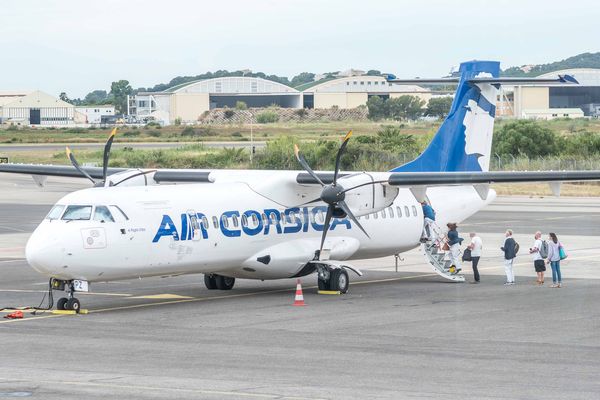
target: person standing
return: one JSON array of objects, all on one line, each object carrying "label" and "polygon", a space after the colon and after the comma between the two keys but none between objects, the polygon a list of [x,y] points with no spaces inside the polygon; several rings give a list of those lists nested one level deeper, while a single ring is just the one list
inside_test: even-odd
[{"label": "person standing", "polygon": [[421,204],[423,212],[424,220],[423,233],[422,231],[421,241],[425,242],[428,241],[435,241],[436,237],[435,236],[435,229],[434,231],[433,226],[435,219],[435,210],[426,201],[422,201]]},{"label": "person standing", "polygon": [[533,248],[532,246],[529,251],[533,258],[534,264],[534,268],[537,275],[537,279],[536,283],[539,285],[544,285],[544,273],[546,270],[544,256],[547,256],[546,252],[548,251],[544,252],[544,248],[548,246],[544,242],[541,238],[543,234],[539,231],[535,232]]},{"label": "person standing", "polygon": [[471,256],[472,266],[474,277],[474,281],[471,283],[480,283],[480,276],[478,270],[478,264],[481,256],[482,250],[482,240],[476,233],[472,232],[468,235],[470,235],[471,241],[468,247],[471,251]]},{"label": "person standing", "polygon": [[551,232],[549,235],[548,250],[548,257],[546,263],[551,265],[553,283],[552,288],[560,288],[562,279],[561,280],[560,262],[561,258],[560,253],[561,244],[558,240],[556,234]]},{"label": "person standing", "polygon": [[516,258],[517,249],[517,245],[514,239],[512,230],[508,229],[505,234],[505,238],[504,245],[500,248],[504,253],[504,264],[506,276],[506,281],[504,285],[514,285],[515,283],[513,268],[514,257]]},{"label": "person standing", "polygon": [[457,229],[457,223],[448,223],[447,226],[449,230],[447,235],[448,239],[448,244],[450,252],[451,262],[453,263],[450,265],[455,267],[453,272],[451,266],[451,273],[456,274],[461,271],[460,256],[460,246],[463,240],[459,235]]}]

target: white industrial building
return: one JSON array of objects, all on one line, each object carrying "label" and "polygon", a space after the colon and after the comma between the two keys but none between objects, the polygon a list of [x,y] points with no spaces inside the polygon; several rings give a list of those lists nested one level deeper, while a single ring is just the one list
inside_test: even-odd
[{"label": "white industrial building", "polygon": [[572,75],[580,84],[520,85],[512,87],[503,86],[498,102],[497,115],[506,117],[542,119],[589,117],[600,117],[600,69],[586,68],[578,68],[557,71],[539,76],[538,78],[558,78],[558,75]]},{"label": "white industrial building", "polygon": [[40,91],[4,91],[0,93],[0,123],[5,123],[17,125],[32,125],[53,126],[74,124],[75,108],[73,105]]},{"label": "white industrial building", "polygon": [[76,118],[77,123],[92,124],[99,124],[104,123],[103,119],[110,117],[111,118],[115,116],[115,107],[112,105],[96,105],[92,106],[75,106],[76,114]]}]

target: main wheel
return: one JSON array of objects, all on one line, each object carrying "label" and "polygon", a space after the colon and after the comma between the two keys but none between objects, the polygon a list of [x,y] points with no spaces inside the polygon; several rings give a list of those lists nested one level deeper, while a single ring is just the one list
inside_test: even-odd
[{"label": "main wheel", "polygon": [[80,309],[80,303],[78,299],[76,298],[71,298],[70,300],[69,298],[66,304],[65,309],[74,311],[77,313],[79,313]]},{"label": "main wheel", "polygon": [[235,283],[235,278],[218,275],[216,275],[215,278],[216,287],[221,290],[231,290],[233,287]]},{"label": "main wheel", "polygon": [[331,290],[338,291],[342,293],[347,293],[349,286],[349,277],[347,272],[343,269],[336,269],[332,271],[331,278],[330,282]]},{"label": "main wheel", "polygon": [[210,290],[214,290],[218,288],[217,287],[215,276],[211,274],[205,274],[204,277],[204,281],[206,288]]},{"label": "main wheel", "polygon": [[68,301],[68,299],[63,297],[64,298],[60,298],[57,302],[57,306],[56,304],[57,310],[64,310],[66,309],[66,305]]},{"label": "main wheel", "polygon": [[321,290],[326,291],[331,290],[330,287],[330,281],[326,281],[319,278],[318,279],[318,289]]}]

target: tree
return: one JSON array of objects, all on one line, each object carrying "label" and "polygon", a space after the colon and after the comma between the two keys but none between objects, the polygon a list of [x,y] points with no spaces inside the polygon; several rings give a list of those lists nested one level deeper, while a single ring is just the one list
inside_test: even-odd
[{"label": "tree", "polygon": [[94,90],[86,95],[83,100],[83,104],[86,105],[93,105],[104,104],[108,102],[108,95],[106,91],[104,90]]},{"label": "tree", "polygon": [[377,70],[370,70],[365,74],[368,76],[382,76],[381,71]]},{"label": "tree", "polygon": [[123,113],[127,112],[127,96],[133,94],[133,90],[129,83],[129,81],[125,80],[120,80],[112,83],[111,85],[110,98],[111,96],[116,109],[118,113]]},{"label": "tree", "polygon": [[423,115],[425,102],[421,99],[419,97],[407,95],[403,95],[396,98],[391,98],[386,101],[387,117],[396,120],[402,120],[406,119],[415,120]]},{"label": "tree", "polygon": [[452,102],[453,102],[453,98],[448,96],[440,97],[431,98],[428,103],[426,108],[425,115],[428,116],[440,118],[443,118],[447,116],[450,110]]},{"label": "tree", "polygon": [[373,96],[368,99],[366,104],[368,109],[368,118],[372,120],[378,120],[382,119],[386,117],[387,113],[385,105],[385,102],[382,97],[378,96]]},{"label": "tree", "polygon": [[59,99],[63,101],[68,103],[73,104],[73,101],[67,96],[66,92],[61,92],[59,96]]},{"label": "tree", "polygon": [[242,101],[237,101],[235,107],[238,110],[247,110],[248,107],[246,102]]},{"label": "tree", "polygon": [[293,87],[297,87],[303,84],[313,82],[316,74],[307,72],[303,72],[293,77],[291,81],[291,86]]},{"label": "tree", "polygon": [[557,155],[563,147],[563,139],[556,133],[550,129],[534,121],[528,121],[522,120],[508,123],[500,128],[493,136],[493,142],[492,146],[493,152],[503,155],[525,155],[529,157],[535,157]]}]

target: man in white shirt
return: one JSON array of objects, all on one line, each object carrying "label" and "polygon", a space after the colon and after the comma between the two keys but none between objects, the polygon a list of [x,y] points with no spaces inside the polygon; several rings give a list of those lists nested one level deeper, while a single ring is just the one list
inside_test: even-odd
[{"label": "man in white shirt", "polygon": [[471,241],[468,247],[471,251],[472,265],[474,277],[474,281],[472,283],[480,283],[480,276],[477,268],[480,258],[482,250],[482,239],[475,233],[473,231],[470,235]]},{"label": "man in white shirt", "polygon": [[536,231],[534,238],[535,240],[532,248],[529,249],[529,251],[532,256],[534,263],[534,267],[537,274],[537,279],[536,283],[539,285],[544,285],[544,273],[546,269],[544,260],[542,255],[540,251],[542,249],[543,243],[541,238],[543,234],[539,231]]}]

